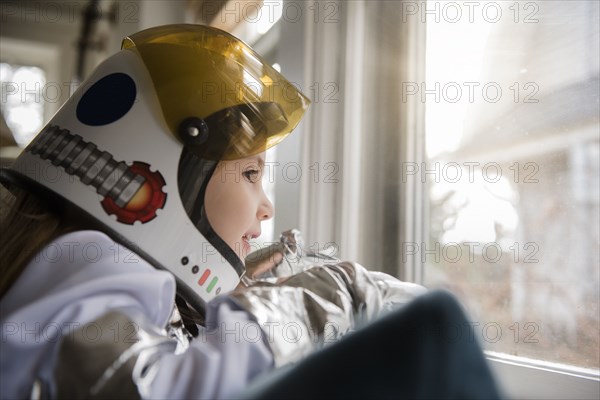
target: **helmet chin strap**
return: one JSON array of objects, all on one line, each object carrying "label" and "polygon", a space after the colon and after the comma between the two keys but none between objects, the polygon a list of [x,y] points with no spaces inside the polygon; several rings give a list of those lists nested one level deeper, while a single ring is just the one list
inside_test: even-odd
[{"label": "helmet chin strap", "polygon": [[246,272],[243,262],[229,245],[215,232],[208,219],[204,205],[207,186],[218,165],[218,161],[202,159],[191,151],[184,147],[180,159],[178,171],[178,186],[183,205],[187,215],[198,230],[205,238],[235,270],[240,277]]},{"label": "helmet chin strap", "polygon": [[245,267],[243,262],[235,252],[214,230],[210,224],[206,215],[204,205],[202,208],[202,216],[196,226],[202,234],[233,267],[241,278],[245,272]]}]

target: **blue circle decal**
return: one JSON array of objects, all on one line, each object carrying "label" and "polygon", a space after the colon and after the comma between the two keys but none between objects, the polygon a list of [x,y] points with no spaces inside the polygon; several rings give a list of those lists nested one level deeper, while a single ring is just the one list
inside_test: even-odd
[{"label": "blue circle decal", "polygon": [[87,125],[94,126],[99,126],[109,124],[116,121],[125,115],[132,107],[136,97],[136,86],[134,80],[128,75],[124,73],[114,73],[104,77],[93,84],[85,93],[82,97],[77,106],[76,114],[79,121]]}]

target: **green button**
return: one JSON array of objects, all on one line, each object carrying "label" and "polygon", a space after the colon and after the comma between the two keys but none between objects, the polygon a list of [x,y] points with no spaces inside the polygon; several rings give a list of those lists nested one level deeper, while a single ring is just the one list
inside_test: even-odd
[{"label": "green button", "polygon": [[208,287],[207,288],[207,293],[210,293],[216,284],[218,280],[217,276],[216,278],[215,276],[211,281]]}]

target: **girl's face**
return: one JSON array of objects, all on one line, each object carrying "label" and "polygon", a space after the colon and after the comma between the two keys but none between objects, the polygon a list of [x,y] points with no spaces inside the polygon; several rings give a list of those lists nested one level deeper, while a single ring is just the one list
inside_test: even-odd
[{"label": "girl's face", "polygon": [[207,217],[213,229],[234,251],[243,262],[250,249],[249,240],[261,235],[261,222],[272,217],[273,213],[273,205],[265,195],[262,184],[262,176],[265,160],[265,153],[239,160],[220,161],[207,186],[205,197],[205,208]]}]

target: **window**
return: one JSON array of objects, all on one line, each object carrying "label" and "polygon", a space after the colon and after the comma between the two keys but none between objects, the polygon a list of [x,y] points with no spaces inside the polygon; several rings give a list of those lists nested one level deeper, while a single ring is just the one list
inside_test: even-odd
[{"label": "window", "polygon": [[[488,350],[488,356],[508,394],[516,398],[598,398],[598,310],[598,3],[594,1],[573,2],[493,2],[324,0],[312,2],[284,1],[281,21],[268,33],[279,30],[277,57],[286,76],[305,90],[314,104],[295,133],[277,146],[277,160],[301,164],[305,170],[299,182],[276,181],[277,211],[274,232],[293,227],[301,228],[308,242],[320,245],[336,242],[339,256],[408,280],[452,290],[466,306],[475,323],[470,327]],[[255,43],[259,53],[268,54],[266,40]],[[312,166],[319,166],[321,175],[313,174]],[[334,172],[323,167],[335,165]]]},{"label": "window", "polygon": [[1,94],[2,98],[1,109],[7,124],[13,133],[15,140],[19,146],[24,147],[42,128],[44,117],[44,99],[42,99],[42,90],[46,83],[46,75],[43,69],[33,66],[12,65],[7,63],[0,63]]},{"label": "window", "polygon": [[415,243],[408,251],[419,254],[425,265],[426,286],[447,288],[459,297],[473,318],[472,330],[488,350],[535,359],[596,369],[600,365],[599,309],[600,258],[599,211],[600,153],[599,130],[599,2],[592,1],[471,2],[469,7],[464,3],[429,1],[425,16],[427,20],[427,78],[425,83],[406,86],[406,95],[419,96],[426,107],[426,162],[408,167],[405,173],[418,174],[428,189],[428,232],[425,243]]}]

